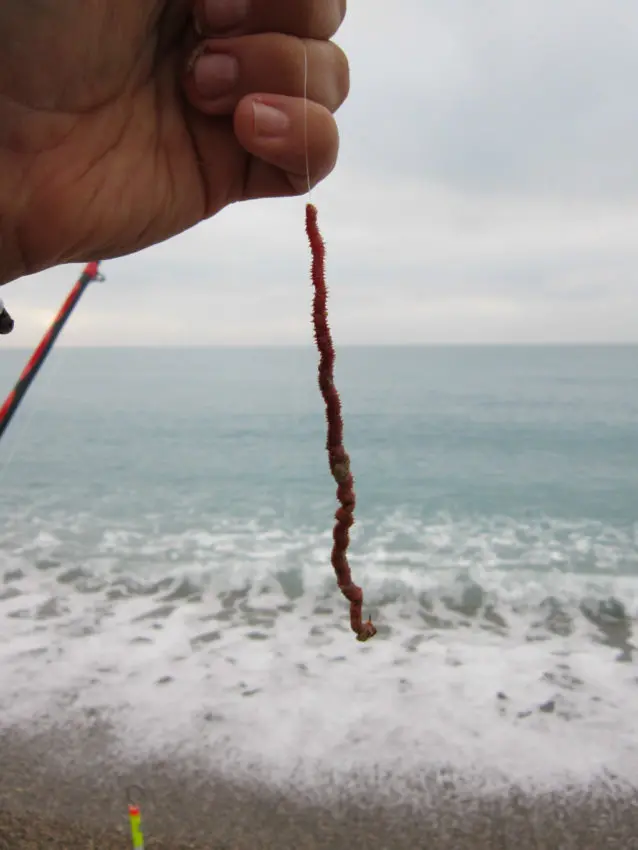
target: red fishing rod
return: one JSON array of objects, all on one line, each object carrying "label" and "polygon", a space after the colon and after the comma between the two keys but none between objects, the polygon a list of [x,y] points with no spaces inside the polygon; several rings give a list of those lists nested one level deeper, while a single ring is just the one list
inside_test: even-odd
[{"label": "red fishing rod", "polygon": [[3,435],[32,383],[53,347],[59,335],[89,284],[96,280],[104,280],[99,270],[100,263],[95,261],[87,264],[79,278],[70,292],[50,326],[28,361],[13,389],[9,394],[0,408],[0,440]]}]

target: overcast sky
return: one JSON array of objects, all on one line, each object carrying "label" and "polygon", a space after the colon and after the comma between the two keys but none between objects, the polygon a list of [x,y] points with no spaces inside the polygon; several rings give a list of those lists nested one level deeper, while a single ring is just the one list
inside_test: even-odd
[{"label": "overcast sky", "polygon": [[[632,0],[350,0],[348,20],[338,38],[351,60],[352,94],[339,114],[343,150],[336,172],[313,194],[328,244],[331,318],[337,344],[519,342],[638,341],[638,2]],[[310,344],[308,262],[303,222],[303,199],[242,204],[164,245],[103,267],[109,282],[91,287],[60,342],[72,345]],[[73,266],[50,271],[5,287],[1,294],[16,319],[16,331],[1,344],[33,347],[79,270]]]}]

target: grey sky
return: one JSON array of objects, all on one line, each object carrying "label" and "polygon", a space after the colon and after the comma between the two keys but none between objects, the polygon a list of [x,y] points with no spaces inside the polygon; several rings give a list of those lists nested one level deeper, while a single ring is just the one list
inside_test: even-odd
[{"label": "grey sky", "polygon": [[[339,114],[343,153],[337,171],[313,194],[328,243],[332,322],[337,343],[612,341],[638,341],[638,49],[638,4],[633,0],[436,0],[350,0],[349,18],[338,39],[352,60],[352,95]],[[92,288],[62,338],[66,344],[258,344],[311,342],[307,248],[303,228],[303,198],[237,206],[175,240],[140,255],[104,265],[108,283]],[[16,319],[16,332],[2,344],[33,346],[75,276],[76,267],[66,267],[5,287],[3,297]]]}]

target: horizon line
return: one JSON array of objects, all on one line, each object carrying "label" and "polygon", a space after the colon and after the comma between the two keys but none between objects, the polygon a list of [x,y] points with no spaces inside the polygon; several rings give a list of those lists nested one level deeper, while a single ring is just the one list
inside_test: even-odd
[{"label": "horizon line", "polygon": [[[389,348],[396,349],[451,348],[623,348],[638,347],[638,341],[603,342],[599,341],[558,341],[532,342],[437,342],[403,343],[335,343],[335,349]],[[206,343],[189,345],[156,343],[116,344],[99,345],[83,344],[57,344],[55,349],[82,350],[119,350],[123,349],[138,350],[206,350],[210,349],[261,350],[265,349],[282,350],[315,349],[314,343],[259,343],[255,344],[239,343]],[[4,350],[19,351],[32,351],[30,347],[23,345],[6,345]]]}]

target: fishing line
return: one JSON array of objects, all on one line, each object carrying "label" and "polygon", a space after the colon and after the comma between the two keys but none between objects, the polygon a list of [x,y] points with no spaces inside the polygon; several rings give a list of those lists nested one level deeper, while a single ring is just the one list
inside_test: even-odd
[{"label": "fishing line", "polygon": [[308,203],[312,203],[312,193],[310,167],[309,154],[308,108],[308,78],[309,74],[308,51],[307,43],[303,42],[304,50],[304,88],[303,92],[304,106],[304,135],[305,155],[306,175],[307,183]]}]

